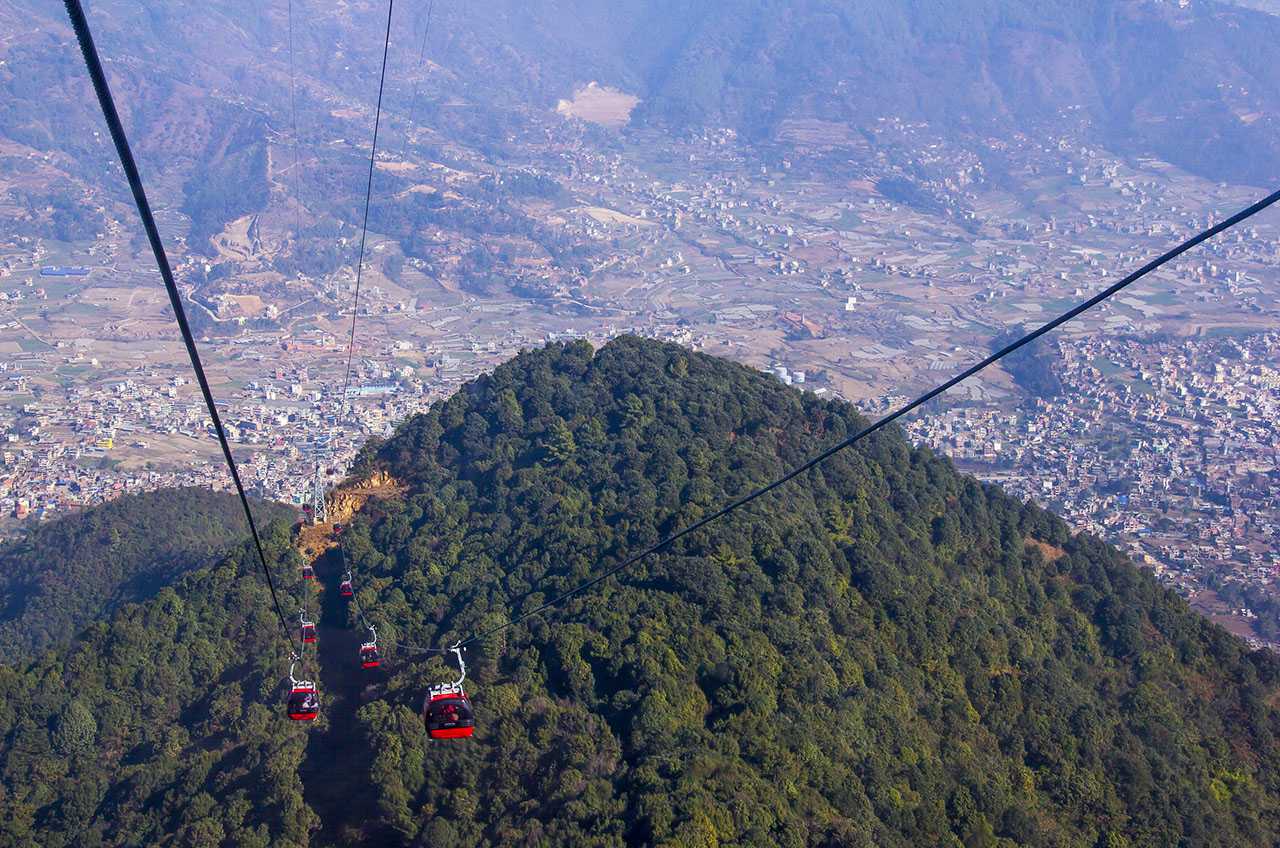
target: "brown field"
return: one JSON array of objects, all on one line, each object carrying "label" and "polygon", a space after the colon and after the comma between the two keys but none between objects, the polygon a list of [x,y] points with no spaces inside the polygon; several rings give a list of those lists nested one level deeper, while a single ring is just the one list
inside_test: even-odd
[{"label": "brown field", "polygon": [[121,469],[128,471],[140,471],[150,466],[163,468],[190,466],[195,459],[210,461],[219,456],[217,443],[211,439],[197,439],[178,434],[163,434],[147,433],[138,437],[147,443],[147,448],[134,447],[135,436],[123,435],[116,437],[116,447],[106,453],[109,457],[120,462]]},{"label": "brown field", "polygon": [[654,222],[627,215],[618,211],[601,207],[583,207],[584,212],[599,223],[613,225],[629,224],[638,226],[649,227],[655,226]]},{"label": "brown field", "polygon": [[560,100],[556,109],[557,113],[612,127],[622,127],[629,121],[630,113],[640,101],[638,97],[625,93],[613,88],[600,86],[597,82],[593,82],[576,90],[572,100]]},{"label": "brown field", "polygon": [[227,301],[233,302],[241,314],[248,316],[255,316],[265,309],[265,305],[260,296],[256,295],[241,295],[227,294],[222,297]]},{"label": "brown field", "polygon": [[789,119],[781,122],[778,132],[778,138],[795,144],[816,147],[868,147],[867,142],[850,124],[825,121],[817,119]]},{"label": "brown field", "polygon": [[402,173],[417,170],[418,165],[414,163],[401,161],[393,162],[388,162],[382,161],[376,163],[376,168],[381,171],[396,173]]}]

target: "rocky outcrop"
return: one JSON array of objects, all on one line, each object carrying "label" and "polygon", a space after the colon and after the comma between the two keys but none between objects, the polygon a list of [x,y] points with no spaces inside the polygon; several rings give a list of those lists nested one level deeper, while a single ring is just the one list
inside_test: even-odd
[{"label": "rocky outcrop", "polygon": [[305,525],[300,528],[294,544],[306,562],[312,562],[338,543],[332,529],[334,524],[344,524],[350,521],[371,497],[390,497],[402,492],[405,488],[386,471],[378,471],[366,477],[351,481],[346,481],[326,494],[325,498],[329,522],[312,526]]},{"label": "rocky outcrop", "polygon": [[385,497],[397,494],[404,489],[387,471],[377,471],[368,477],[333,489],[326,496],[326,505],[330,522],[345,523],[353,517],[370,497]]}]

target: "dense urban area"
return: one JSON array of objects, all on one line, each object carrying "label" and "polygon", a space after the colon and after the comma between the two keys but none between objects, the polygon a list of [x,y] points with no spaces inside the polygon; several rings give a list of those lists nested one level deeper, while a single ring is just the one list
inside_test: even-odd
[{"label": "dense urban area", "polygon": [[[880,412],[981,357],[1000,334],[1045,320],[1186,235],[1255,198],[1255,190],[1205,181],[1154,159],[1125,160],[1073,140],[992,139],[986,160],[931,135],[928,126],[883,118],[873,138],[851,138],[841,125],[794,120],[766,147],[746,145],[727,129],[657,145],[642,132],[607,133],[635,100],[591,85],[555,113],[532,116],[515,162],[436,139],[437,161],[391,147],[376,163],[387,193],[430,201],[406,237],[393,236],[402,207],[375,219],[361,296],[352,389],[342,398],[355,244],[335,236],[327,265],[294,258],[285,180],[270,174],[278,212],[239,219],[213,238],[213,259],[185,246],[189,222],[177,209],[158,204],[242,472],[258,496],[303,504],[318,473],[332,483],[362,444],[518,352],[560,338],[608,339],[625,332],[672,341],[768,369],[788,384]],[[1224,602],[1214,589],[1233,581],[1273,592],[1280,561],[1274,542],[1280,511],[1276,494],[1280,361],[1274,329],[1280,310],[1275,222],[1262,218],[1177,262],[1047,342],[1038,380],[1000,369],[973,379],[908,424],[910,437],[954,458],[961,468],[1057,510],[1075,526],[1118,543],[1216,619],[1257,642],[1253,610]],[[0,241],[0,502],[3,532],[132,491],[191,484],[226,487],[227,480],[158,280],[123,208],[99,204],[105,226],[86,241],[13,234]]]}]

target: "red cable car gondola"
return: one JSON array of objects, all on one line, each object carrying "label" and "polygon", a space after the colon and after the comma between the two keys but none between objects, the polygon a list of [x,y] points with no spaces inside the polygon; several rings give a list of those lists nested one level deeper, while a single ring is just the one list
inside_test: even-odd
[{"label": "red cable car gondola", "polygon": [[474,712],[470,701],[462,687],[467,672],[461,654],[461,648],[455,645],[452,649],[459,661],[461,675],[455,683],[436,684],[429,691],[423,704],[423,717],[430,739],[453,739],[471,737],[474,732]]},{"label": "red cable car gondola", "polygon": [[368,628],[371,634],[371,641],[361,644],[359,655],[362,669],[370,669],[379,667],[380,663],[380,655],[378,650],[376,629],[370,625]]},{"label": "red cable car gondola", "polygon": [[291,688],[286,707],[288,717],[295,721],[311,721],[317,718],[319,709],[318,695],[314,682],[304,680],[300,681],[293,678],[293,665],[291,665],[289,674],[290,678]]},{"label": "red cable car gondola", "polygon": [[314,568],[310,565],[304,565],[302,568],[302,579],[307,580],[315,580],[315,575]]},{"label": "red cable car gondola", "polygon": [[471,704],[465,693],[460,690],[456,692],[443,691],[449,684],[434,687],[424,706],[424,719],[426,723],[429,737],[433,739],[444,739],[467,738],[474,734],[474,716]]},{"label": "red cable car gondola", "polygon": [[305,619],[305,612],[300,612],[299,618],[300,622],[300,638],[303,643],[315,643],[317,640],[315,623]]},{"label": "red cable car gondola", "polygon": [[340,584],[340,597],[347,598],[353,597],[353,586],[351,574],[349,570],[344,576]]},{"label": "red cable car gondola", "polygon": [[299,681],[291,690],[287,704],[288,717],[292,720],[299,721],[311,721],[317,718],[319,706],[318,697],[314,684],[309,681]]}]

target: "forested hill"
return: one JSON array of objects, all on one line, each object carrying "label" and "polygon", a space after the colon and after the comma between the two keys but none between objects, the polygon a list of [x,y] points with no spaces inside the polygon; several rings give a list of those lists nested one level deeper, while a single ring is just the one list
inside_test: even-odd
[{"label": "forested hill", "polygon": [[[19,667],[0,666],[0,846],[178,845],[233,846],[431,845],[666,846],[1272,846],[1280,839],[1280,664],[1207,622],[1100,541],[1070,535],[1060,520],[955,473],[949,464],[888,431],[560,609],[473,645],[467,656],[479,728],[471,741],[428,742],[418,713],[426,687],[454,671],[396,646],[437,645],[503,622],[847,434],[861,422],[853,409],[784,387],[769,376],[677,347],[623,337],[596,351],[581,342],[525,353],[365,450],[356,471],[389,470],[404,487],[401,497],[369,501],[343,534],[364,607],[377,623],[390,659],[380,671],[360,672],[353,657],[360,633],[343,633],[333,556],[319,567],[324,596],[319,650],[322,714],[315,727],[287,722],[282,708],[285,651],[249,546],[86,629],[72,645]],[[267,558],[279,575],[295,574],[299,563],[284,522],[267,530]]]},{"label": "forested hill", "polygon": [[[33,528],[25,538],[0,545],[0,662],[17,662],[26,654],[67,640],[88,623],[113,611],[120,604],[148,599],[184,571],[209,564],[246,536],[245,520],[239,502],[233,495],[191,488],[132,495]],[[274,504],[256,503],[256,514],[263,523],[291,515],[290,508]]]},{"label": "forested hill", "polygon": [[[380,819],[413,844],[675,845],[1258,846],[1280,840],[1280,713],[1276,710],[1280,665],[1205,621],[1106,544],[1070,534],[1061,520],[956,473],[949,464],[888,431],[628,573],[469,652],[480,729],[469,744],[428,745],[414,711],[425,683],[448,675],[440,665],[400,667],[381,696],[360,709],[361,739]],[[499,624],[834,442],[861,423],[852,408],[791,390],[759,372],[674,347],[624,337],[595,352],[584,342],[524,354],[403,426],[390,441],[363,458],[411,486],[404,499],[368,508],[347,535],[366,603],[416,644],[439,644]]]},{"label": "forested hill", "polygon": [[[304,804],[297,769],[307,742],[307,730],[290,724],[281,712],[287,656],[251,544],[236,546],[218,565],[184,574],[143,604],[128,604],[82,631],[72,644],[17,667],[0,665],[0,847],[83,848],[90,846],[244,846],[248,848],[301,848],[317,818]],[[297,575],[298,563],[286,521],[263,528],[267,557],[278,575]],[[281,599],[288,609],[297,609],[297,597],[286,591]]]}]

